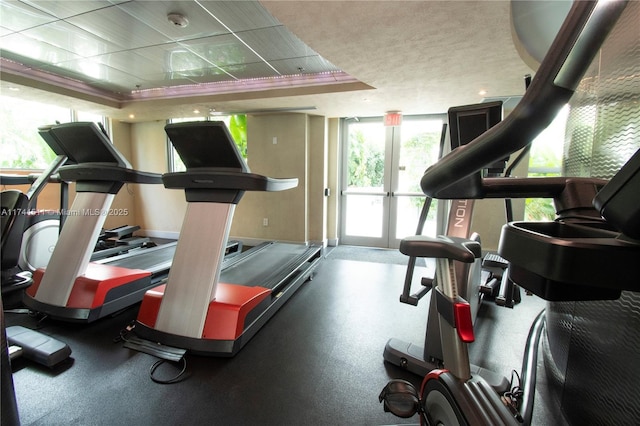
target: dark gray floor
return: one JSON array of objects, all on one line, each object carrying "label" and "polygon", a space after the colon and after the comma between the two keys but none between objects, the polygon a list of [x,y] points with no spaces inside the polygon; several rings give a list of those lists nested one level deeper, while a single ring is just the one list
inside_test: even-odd
[{"label": "dark gray floor", "polygon": [[[149,379],[149,370],[156,357],[123,348],[121,343],[112,343],[121,328],[135,318],[136,308],[89,325],[77,325],[45,321],[40,330],[68,343],[73,351],[71,363],[52,371],[25,360],[14,361],[14,381],[22,425],[301,425],[375,425],[417,423],[417,418],[402,420],[384,412],[377,399],[380,391],[390,378],[405,378],[419,385],[421,379],[383,362],[382,353],[386,342],[391,336],[420,343],[423,338],[425,306],[413,307],[398,302],[406,267],[399,265],[333,259],[329,257],[321,263],[313,280],[304,284],[292,298],[236,356],[227,360],[187,355],[189,377],[182,382],[170,385],[156,384]],[[527,298],[514,310],[486,305],[478,324],[478,341],[472,344],[471,353],[476,363],[510,375],[511,369],[519,370],[524,344],[530,321],[542,305],[538,300]],[[7,325],[37,326],[35,319],[20,314],[6,314]],[[417,274],[430,272],[419,268]]]}]

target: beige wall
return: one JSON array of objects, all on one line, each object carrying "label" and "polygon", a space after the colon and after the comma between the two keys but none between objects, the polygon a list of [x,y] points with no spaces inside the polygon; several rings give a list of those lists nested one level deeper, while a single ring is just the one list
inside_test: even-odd
[{"label": "beige wall", "polygon": [[[247,118],[248,162],[251,172],[275,178],[297,178],[299,182],[296,188],[279,192],[246,192],[236,208],[231,229],[231,238],[240,239],[250,244],[268,240],[275,240],[305,243],[325,241],[326,203],[323,193],[326,182],[326,121],[324,117],[301,114],[252,115]],[[166,189],[160,185],[128,185],[132,195],[136,220],[149,236],[176,238],[179,234],[186,208],[186,203],[183,191]],[[144,171],[163,173],[167,171],[166,136],[164,129],[165,123],[161,121],[129,124],[131,137],[130,161],[135,168]],[[269,223],[264,227],[264,218]]]},{"label": "beige wall", "polygon": [[[107,218],[104,225],[105,230],[126,225],[139,225],[137,221],[134,191],[135,185],[125,184],[120,190],[114,199],[111,208],[111,214]],[[130,125],[125,123],[113,122],[110,128],[110,136],[116,149],[131,163],[132,160],[130,133]],[[70,197],[70,202],[74,199]]]},{"label": "beige wall", "polygon": [[[136,221],[144,230],[146,235],[155,237],[170,238],[177,238],[179,233],[186,210],[186,203],[184,191],[165,188],[161,183],[157,185],[129,185],[133,188],[135,203]],[[165,121],[160,121],[131,124],[131,162],[134,168],[142,171],[160,173],[166,173],[168,169],[166,146],[166,135],[164,131]]]},{"label": "beige wall", "polygon": [[[308,190],[308,120],[306,114],[276,114],[252,116],[247,117],[247,149],[248,163],[252,172],[274,178],[298,178],[297,188],[279,192],[247,192],[237,207],[231,229],[231,235],[244,240],[274,240],[300,242],[308,242],[307,216],[308,206],[307,194]],[[268,220],[268,225],[264,227],[264,219]]]}]

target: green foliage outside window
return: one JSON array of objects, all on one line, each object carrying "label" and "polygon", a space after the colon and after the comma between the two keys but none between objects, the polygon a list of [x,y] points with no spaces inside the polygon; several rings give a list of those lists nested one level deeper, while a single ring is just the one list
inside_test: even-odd
[{"label": "green foliage outside window", "polygon": [[368,141],[363,132],[359,130],[351,129],[349,136],[349,150],[348,157],[349,161],[348,170],[348,187],[364,188],[365,187],[373,187],[382,189],[383,185],[384,171],[384,152],[381,152],[375,144]]},{"label": "green foliage outside window", "polygon": [[229,118],[228,126],[230,133],[236,144],[239,148],[242,156],[246,159],[247,157],[247,124],[246,115],[242,114],[232,115]]},{"label": "green foliage outside window", "polygon": [[56,157],[55,153],[51,150],[38,133],[38,126],[53,124],[57,121],[68,122],[71,118],[71,113],[69,109],[6,96],[0,96],[0,146],[1,150],[0,167],[4,168],[27,169],[44,169]]}]

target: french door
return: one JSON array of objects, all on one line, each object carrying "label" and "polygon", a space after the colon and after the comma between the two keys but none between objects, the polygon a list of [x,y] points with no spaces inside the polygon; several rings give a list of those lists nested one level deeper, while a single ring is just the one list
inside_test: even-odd
[{"label": "french door", "polygon": [[[445,115],[425,116],[405,116],[400,126],[384,126],[382,117],[343,120],[342,133],[343,147],[341,185],[341,225],[340,240],[342,244],[397,248],[402,238],[416,233],[419,215],[425,198],[418,185],[425,169],[437,160],[439,147]],[[436,204],[434,200],[430,210],[430,214],[423,231],[424,235],[435,235],[436,223]]]}]

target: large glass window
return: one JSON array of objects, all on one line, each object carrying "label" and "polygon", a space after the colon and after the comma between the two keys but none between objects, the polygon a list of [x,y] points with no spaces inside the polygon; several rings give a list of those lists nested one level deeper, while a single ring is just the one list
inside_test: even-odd
[{"label": "large glass window", "polygon": [[63,107],[6,96],[0,96],[0,146],[2,154],[0,158],[0,167],[18,169],[44,169],[55,158],[55,154],[38,134],[38,127],[45,125],[75,121],[83,121],[104,122],[104,117],[84,112],[71,110]]},{"label": "large glass window", "polygon": [[[565,106],[558,114],[552,123],[533,141],[530,152],[529,167],[528,177],[546,177],[561,176],[562,172],[562,162],[566,127],[569,110],[569,106]],[[551,199],[534,198],[536,199],[526,199],[525,214],[525,220],[530,221],[550,221],[555,219],[555,208]]]}]

